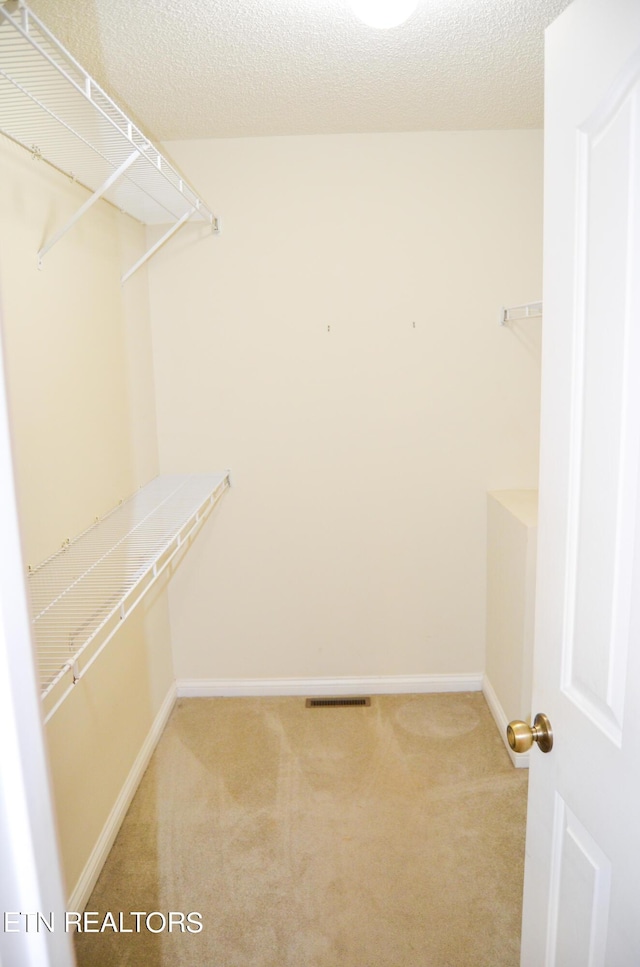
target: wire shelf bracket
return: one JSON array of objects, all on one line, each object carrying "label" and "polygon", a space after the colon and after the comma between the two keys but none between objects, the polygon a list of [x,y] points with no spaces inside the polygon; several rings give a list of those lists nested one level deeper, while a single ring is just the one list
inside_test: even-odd
[{"label": "wire shelf bracket", "polygon": [[50,719],[130,615],[177,556],[186,549],[230,485],[229,470],[213,474],[165,475],[156,478],[36,568],[30,569],[28,577],[37,665],[46,722]]},{"label": "wire shelf bracket", "polygon": [[543,306],[542,301],[538,301],[511,307],[500,307],[499,324],[504,327],[510,322],[528,318],[540,317],[543,313]]},{"label": "wire shelf bracket", "polygon": [[38,252],[38,267],[42,269],[42,260],[44,256],[82,216],[87,210],[95,204],[127,169],[134,162],[140,157],[140,151],[135,150],[107,179],[102,186],[93,193],[90,197],[77,211],[68,222],[53,235]]},{"label": "wire shelf bracket", "polygon": [[38,252],[38,266],[42,267],[43,257],[101,197],[146,225],[171,225],[168,231],[122,277],[123,284],[180,228],[192,217],[207,224],[216,235],[220,230],[219,220],[171,164],[47,29],[23,0],[0,1],[0,131],[30,152],[34,158],[44,160],[90,191],[91,195],[66,224],[54,233]]},{"label": "wire shelf bracket", "polygon": [[166,232],[121,278],[122,284],[135,273],[145,262],[149,260],[152,256],[171,236],[175,234],[190,217],[196,209],[192,209],[187,212],[173,225]]}]

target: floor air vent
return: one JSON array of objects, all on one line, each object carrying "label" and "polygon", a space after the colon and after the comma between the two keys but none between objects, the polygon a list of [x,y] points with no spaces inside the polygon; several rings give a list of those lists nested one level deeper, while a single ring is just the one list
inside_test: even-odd
[{"label": "floor air vent", "polygon": [[356,707],[371,706],[371,701],[370,697],[325,697],[323,698],[307,698],[305,703],[307,708],[332,707]]}]

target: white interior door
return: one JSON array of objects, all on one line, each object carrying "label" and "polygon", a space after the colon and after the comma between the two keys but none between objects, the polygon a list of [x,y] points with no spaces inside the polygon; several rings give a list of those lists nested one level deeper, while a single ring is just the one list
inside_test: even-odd
[{"label": "white interior door", "polygon": [[547,713],[554,732],[554,748],[546,755],[534,748],[531,761],[521,967],[638,967],[640,963],[640,422],[640,0],[576,0],[547,31],[546,69],[543,396],[533,711]]}]

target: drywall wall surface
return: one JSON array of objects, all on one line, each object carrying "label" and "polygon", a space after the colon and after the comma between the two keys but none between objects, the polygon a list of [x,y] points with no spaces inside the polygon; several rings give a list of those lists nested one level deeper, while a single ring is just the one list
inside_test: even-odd
[{"label": "drywall wall surface", "polygon": [[161,705],[160,690],[166,696],[173,674],[166,656],[170,654],[166,602],[163,595],[150,604],[146,603],[134,612],[101,655],[99,662],[77,685],[47,725],[47,735],[59,836],[68,896],[75,892],[96,847],[110,825],[111,810],[119,811],[125,785]]},{"label": "drywall wall surface", "polygon": [[486,675],[507,720],[518,719],[530,720],[531,708],[537,537],[537,491],[501,491],[487,494],[487,640]]},{"label": "drywall wall surface", "polygon": [[537,131],[358,135],[173,142],[166,148],[223,220],[219,238],[191,224],[160,252],[149,268],[160,456],[163,471],[233,469],[233,486],[171,584],[170,599],[175,668],[179,678],[433,674],[481,672],[485,663],[486,491],[537,486],[540,319],[499,327],[499,308],[541,298],[542,134]]},{"label": "drywall wall surface", "polygon": [[[156,433],[148,433],[144,465],[138,466],[141,424],[149,424],[149,404],[140,405],[140,397],[154,397],[139,340],[149,339],[146,282],[142,274],[126,291],[118,283],[122,264],[132,248],[144,245],[142,228],[104,202],[93,207],[45,256],[42,269],[37,269],[36,252],[57,228],[61,227],[88,196],[87,192],[10,142],[2,141],[2,279],[8,378],[25,555],[34,566],[58,549],[65,538],[74,536],[157,473]],[[129,353],[129,343],[138,350]]]},{"label": "drywall wall surface", "polygon": [[[0,280],[9,400],[25,561],[34,567],[158,472],[147,282],[144,271],[121,289],[120,273],[144,249],[144,229],[102,201],[97,204],[48,253],[39,271],[35,253],[87,198],[88,192],[4,138],[0,142]],[[67,889],[71,893],[144,740],[173,680],[166,595],[159,595],[127,628],[124,637],[117,636],[48,726],[50,761]]]}]

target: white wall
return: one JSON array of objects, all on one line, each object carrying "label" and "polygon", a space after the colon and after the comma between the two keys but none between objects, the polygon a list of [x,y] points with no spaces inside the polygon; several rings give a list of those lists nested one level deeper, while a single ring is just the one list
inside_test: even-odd
[{"label": "white wall", "polygon": [[[2,751],[0,763],[0,910],[50,910],[58,918],[65,907],[59,855],[35,670],[31,652],[31,624],[25,584],[21,536],[19,527],[5,377],[2,314],[2,293],[0,287],[0,496],[0,720]],[[50,967],[72,963],[71,938],[62,932],[8,933],[3,929],[0,933],[0,962],[28,967]]]},{"label": "white wall", "polygon": [[500,710],[500,727],[514,719],[531,720],[531,707],[537,537],[537,491],[502,491],[488,494],[487,549],[487,632],[486,679]]},{"label": "white wall", "polygon": [[161,468],[166,471],[232,468],[235,485],[171,582],[170,603],[177,678],[445,674],[483,671],[485,635],[486,490],[537,486],[540,320],[510,330],[497,326],[498,307],[541,297],[542,134],[534,130],[252,139],[171,143],[167,149],[222,217],[223,232],[218,239],[190,227],[155,258],[149,269]]},{"label": "white wall", "polygon": [[[144,271],[121,289],[119,273],[141,253],[145,240],[142,228],[101,201],[47,254],[42,271],[37,270],[36,253],[43,243],[86,199],[87,192],[3,138],[0,142],[0,273],[4,311],[6,360],[24,559],[34,566],[157,473],[158,464],[149,323],[148,290]],[[47,740],[67,892],[75,888],[173,680],[166,595],[160,594],[130,620],[47,726]]]}]

